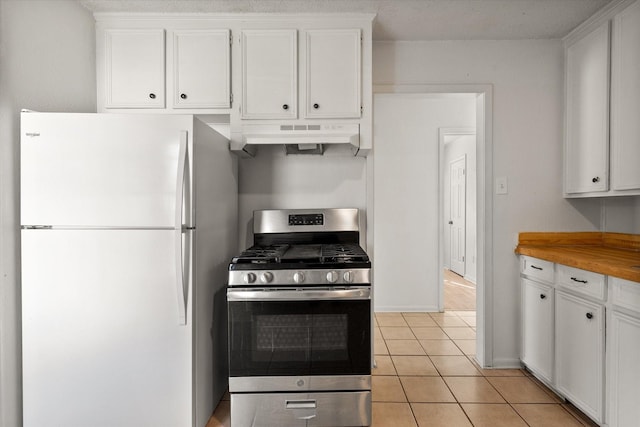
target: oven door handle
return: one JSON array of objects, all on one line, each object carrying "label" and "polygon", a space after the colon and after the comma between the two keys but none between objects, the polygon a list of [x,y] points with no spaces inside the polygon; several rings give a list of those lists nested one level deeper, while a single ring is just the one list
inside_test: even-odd
[{"label": "oven door handle", "polygon": [[258,290],[246,289],[241,290],[229,289],[227,293],[227,301],[289,301],[328,300],[367,300],[371,299],[371,291],[370,287],[357,288],[339,289],[301,289],[297,288],[289,289],[280,289],[268,290],[262,289]]}]

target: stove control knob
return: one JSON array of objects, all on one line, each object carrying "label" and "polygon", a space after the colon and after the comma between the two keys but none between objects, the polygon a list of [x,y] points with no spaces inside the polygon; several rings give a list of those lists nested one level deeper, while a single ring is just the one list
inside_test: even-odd
[{"label": "stove control knob", "polygon": [[273,280],[274,276],[273,273],[269,272],[264,272],[261,276],[261,281],[264,283],[269,283]]},{"label": "stove control knob", "polygon": [[347,271],[343,274],[343,278],[346,283],[352,283],[354,279],[354,275],[352,271]]},{"label": "stove control knob", "polygon": [[329,283],[335,283],[338,279],[338,273],[335,271],[331,271],[326,274],[326,278]]},{"label": "stove control knob", "polygon": [[256,275],[253,273],[247,273],[244,277],[244,282],[247,283],[254,283],[256,279]]},{"label": "stove control knob", "polygon": [[304,282],[305,278],[304,273],[300,272],[296,272],[293,277],[294,282],[296,283],[300,283]]}]

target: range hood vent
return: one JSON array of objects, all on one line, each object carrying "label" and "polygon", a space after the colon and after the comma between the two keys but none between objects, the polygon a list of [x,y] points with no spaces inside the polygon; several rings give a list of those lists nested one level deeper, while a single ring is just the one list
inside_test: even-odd
[{"label": "range hood vent", "polygon": [[231,150],[240,154],[254,156],[259,145],[284,145],[286,154],[323,154],[327,145],[349,145],[353,154],[357,154],[359,147],[359,124],[297,124],[293,125],[249,124],[243,125],[239,133],[232,135],[230,146]]}]

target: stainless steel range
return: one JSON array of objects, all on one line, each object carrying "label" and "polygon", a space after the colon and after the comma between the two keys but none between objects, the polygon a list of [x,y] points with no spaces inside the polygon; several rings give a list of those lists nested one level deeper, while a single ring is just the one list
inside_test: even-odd
[{"label": "stainless steel range", "polygon": [[228,309],[229,317],[229,387],[231,394],[231,417],[234,427],[336,426],[367,426],[371,424],[371,307],[370,260],[359,244],[360,232],[359,210],[355,209],[320,209],[316,210],[271,210],[255,211],[253,219],[254,245],[233,259],[229,267]]}]

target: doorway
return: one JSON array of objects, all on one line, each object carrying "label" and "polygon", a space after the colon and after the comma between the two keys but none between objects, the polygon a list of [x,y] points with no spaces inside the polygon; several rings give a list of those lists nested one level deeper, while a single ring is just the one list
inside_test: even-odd
[{"label": "doorway", "polygon": [[440,167],[442,177],[441,181],[442,217],[444,231],[443,238],[443,307],[444,311],[462,311],[465,317],[475,317],[476,303],[476,211],[477,200],[476,135],[476,128],[439,128],[440,153],[442,153]]},{"label": "doorway", "polygon": [[[374,108],[377,116],[374,122],[375,153],[367,158],[367,174],[374,178],[375,184],[368,198],[368,207],[374,216],[373,250],[374,256],[374,304],[377,311],[444,311],[444,272],[445,258],[444,243],[446,230],[443,223],[442,163],[445,153],[438,145],[438,127],[431,133],[415,133],[434,120],[442,109],[436,109],[432,115],[420,115],[421,108],[433,98],[460,97],[471,97],[476,107],[475,116],[477,181],[476,186],[476,239],[472,244],[476,265],[476,325],[477,347],[475,352],[478,363],[484,367],[492,366],[492,264],[491,260],[492,228],[492,204],[491,133],[492,89],[490,85],[392,85],[388,86],[374,86]],[[426,200],[416,199],[421,196],[415,182],[437,191]],[[417,252],[403,244],[404,240],[422,243]],[[415,163],[415,159],[423,159],[424,163],[418,169],[408,168],[407,163]],[[435,139],[432,145],[420,141],[420,135]],[[415,262],[415,254],[420,254],[420,261]]]}]

